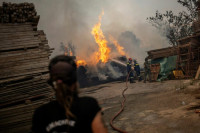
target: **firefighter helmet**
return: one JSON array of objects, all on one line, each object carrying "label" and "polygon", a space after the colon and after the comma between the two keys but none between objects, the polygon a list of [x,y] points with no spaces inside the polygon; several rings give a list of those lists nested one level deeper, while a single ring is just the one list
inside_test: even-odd
[{"label": "firefighter helmet", "polygon": [[129,58],[129,61],[132,61],[132,58]]}]

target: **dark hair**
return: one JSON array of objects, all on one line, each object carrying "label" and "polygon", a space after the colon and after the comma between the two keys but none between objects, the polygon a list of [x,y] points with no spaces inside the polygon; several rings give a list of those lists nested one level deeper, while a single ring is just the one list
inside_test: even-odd
[{"label": "dark hair", "polygon": [[[70,85],[76,82],[77,80],[77,68],[76,64],[74,60],[71,56],[70,56],[61,55],[57,56],[51,59],[50,63],[49,64],[49,68],[48,66],[50,74],[50,78],[48,82],[52,87],[53,85],[53,76],[56,76],[57,78],[61,78],[62,81],[67,84]],[[70,64],[72,67],[72,69],[70,69],[67,75],[54,75],[52,74],[52,70],[53,66],[57,64],[59,62],[64,62]]]},{"label": "dark hair", "polygon": [[50,61],[49,67],[50,75],[49,84],[54,88],[55,92],[56,98],[59,104],[64,107],[66,113],[66,117],[71,117],[75,118],[70,109],[74,99],[78,97],[77,84],[77,69],[76,64],[73,58],[69,56],[60,55],[55,57]]}]

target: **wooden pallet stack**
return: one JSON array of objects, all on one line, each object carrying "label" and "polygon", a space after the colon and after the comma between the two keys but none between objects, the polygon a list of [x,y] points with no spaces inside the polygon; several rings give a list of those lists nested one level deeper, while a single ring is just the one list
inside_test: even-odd
[{"label": "wooden pallet stack", "polygon": [[0,132],[5,133],[26,133],[30,131],[33,111],[40,105],[49,101],[53,94],[51,87],[47,84],[48,74],[48,69],[49,57],[53,49],[50,49],[45,33],[42,31],[37,30],[37,25],[39,18],[32,3],[28,3],[14,4],[4,2],[2,7],[0,6],[0,68]]},{"label": "wooden pallet stack", "polygon": [[38,22],[39,20],[39,16],[36,11],[33,3],[19,3],[21,4],[9,3],[3,2],[3,6],[0,9],[1,22],[6,23],[13,23],[18,22],[16,23],[33,22]]},{"label": "wooden pallet stack", "polygon": [[199,53],[200,51],[200,35],[194,35],[192,36],[180,39],[182,40],[177,41],[179,42],[178,49],[177,70],[178,69],[182,69],[184,72],[185,78],[191,78],[195,76],[197,70],[200,63]]},{"label": "wooden pallet stack", "polygon": [[179,40],[178,41],[178,54],[177,65],[177,69],[181,69],[180,68],[184,71],[185,77],[186,78],[194,78],[196,74],[198,67],[200,64],[200,0],[198,2],[198,9],[197,7],[198,14],[198,18],[193,24],[194,34],[191,36],[186,37]]}]

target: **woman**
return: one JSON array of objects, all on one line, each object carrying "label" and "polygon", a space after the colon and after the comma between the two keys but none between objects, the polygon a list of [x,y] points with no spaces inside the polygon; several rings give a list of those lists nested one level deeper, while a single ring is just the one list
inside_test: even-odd
[{"label": "woman", "polygon": [[101,113],[101,109],[95,99],[90,97],[78,97],[77,85],[77,69],[76,64],[72,57],[61,55],[52,59],[49,65],[50,78],[49,83],[55,91],[56,100],[43,105],[36,110],[33,116],[32,127],[32,131],[36,133],[107,133],[107,130],[104,125],[102,119]]}]

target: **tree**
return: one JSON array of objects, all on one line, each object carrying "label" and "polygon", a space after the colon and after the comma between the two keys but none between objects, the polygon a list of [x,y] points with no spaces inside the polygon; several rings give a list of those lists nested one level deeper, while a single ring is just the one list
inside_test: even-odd
[{"label": "tree", "polygon": [[176,15],[171,11],[166,11],[166,13],[163,13],[163,14],[158,11],[156,11],[156,13],[154,17],[151,17],[147,18],[148,22],[152,24],[155,27],[163,32],[164,36],[166,36],[166,37],[171,45],[176,46],[177,44],[177,40],[187,36],[189,36],[193,34],[192,26],[193,22],[197,19],[197,4],[198,0],[177,0],[177,2],[187,9],[186,11],[182,11],[180,12]]}]

